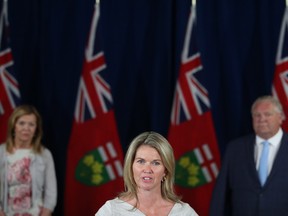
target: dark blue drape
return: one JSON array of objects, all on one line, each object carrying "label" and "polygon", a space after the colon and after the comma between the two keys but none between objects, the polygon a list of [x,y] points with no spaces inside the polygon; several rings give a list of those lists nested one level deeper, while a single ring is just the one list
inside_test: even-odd
[{"label": "dark blue drape", "polygon": [[[145,130],[155,130],[167,136],[174,89],[177,76],[187,19],[190,9],[191,0],[127,0],[121,1],[101,0],[101,17],[104,39],[103,45],[108,67],[109,79],[113,95],[117,125],[124,152],[132,137]],[[35,105],[43,115],[45,136],[43,141],[51,150],[55,159],[59,190],[59,199],[55,215],[63,215],[63,199],[66,159],[66,150],[69,142],[79,78],[81,71],[84,51],[94,5],[94,0],[30,0],[26,1],[8,0],[12,48],[23,102]],[[228,141],[236,137],[252,131],[250,113],[250,105],[257,96],[270,93],[274,70],[275,57],[282,16],[285,6],[285,0],[244,0],[240,1],[218,0],[197,1],[198,41],[205,73],[209,79],[205,85],[209,93],[216,132],[221,153],[225,152],[225,147]]]}]

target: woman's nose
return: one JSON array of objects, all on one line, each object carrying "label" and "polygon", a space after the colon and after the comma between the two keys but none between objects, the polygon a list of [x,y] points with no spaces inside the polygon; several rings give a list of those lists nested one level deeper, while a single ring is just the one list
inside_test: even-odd
[{"label": "woman's nose", "polygon": [[148,169],[144,170],[144,173],[149,174],[153,173],[152,172],[151,170],[146,170]]},{"label": "woman's nose", "polygon": [[146,164],[144,168],[144,173],[148,173],[148,174],[152,173],[151,165],[150,164]]}]

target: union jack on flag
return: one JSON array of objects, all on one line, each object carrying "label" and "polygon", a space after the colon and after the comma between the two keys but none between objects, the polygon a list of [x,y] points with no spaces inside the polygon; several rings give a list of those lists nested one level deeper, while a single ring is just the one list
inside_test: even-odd
[{"label": "union jack on flag", "polygon": [[12,70],[13,62],[11,50],[12,49],[8,48],[0,52],[0,104],[0,115],[1,115],[5,114],[5,110],[9,110],[14,109],[20,97],[20,91],[19,93],[18,83],[14,76],[12,74]]},{"label": "union jack on flag", "polygon": [[288,7],[287,5],[283,16],[282,23],[279,36],[278,47],[276,55],[276,65],[274,77],[274,80],[272,88],[272,94],[281,102],[286,118],[284,122],[283,123],[283,129],[287,131],[288,131],[288,110],[287,112],[288,106]]},{"label": "union jack on flag", "polygon": [[78,122],[83,122],[87,120],[92,119],[101,114],[106,113],[112,108],[113,102],[110,85],[108,84],[100,73],[106,68],[106,66],[104,54],[99,45],[101,44],[101,38],[94,38],[97,37],[101,37],[101,34],[96,34],[96,31],[98,31],[100,23],[98,22],[100,16],[99,7],[96,7],[96,12],[93,16],[88,42],[85,53],[85,59],[83,67],[82,75],[80,79],[79,87],[76,100],[75,119]]},{"label": "union jack on flag", "polygon": [[210,108],[210,102],[208,97],[208,93],[206,89],[199,81],[196,77],[196,73],[202,70],[202,65],[198,48],[195,42],[196,33],[196,11],[195,7],[192,7],[188,22],[187,31],[185,38],[184,45],[181,58],[181,62],[180,73],[176,84],[176,88],[174,98],[172,109],[171,118],[171,123],[177,125],[185,121],[189,121],[194,117],[202,115],[206,111]]},{"label": "union jack on flag", "polygon": [[18,83],[13,70],[13,59],[11,50],[9,42],[10,42],[8,32],[9,32],[8,13],[7,15],[8,9],[8,2],[3,0],[2,8],[0,16],[0,144],[5,140],[6,135],[7,121],[13,110],[20,102],[20,93]]}]

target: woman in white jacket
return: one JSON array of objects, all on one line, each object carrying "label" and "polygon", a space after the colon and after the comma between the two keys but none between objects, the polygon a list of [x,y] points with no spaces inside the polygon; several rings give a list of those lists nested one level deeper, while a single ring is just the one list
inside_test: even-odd
[{"label": "woman in white jacket", "polygon": [[23,105],[16,108],[10,117],[8,123],[8,134],[6,142],[0,146],[0,216],[51,216],[57,201],[57,183],[53,158],[51,152],[41,144],[42,134],[43,134],[41,117],[38,112],[33,106],[27,105]]}]

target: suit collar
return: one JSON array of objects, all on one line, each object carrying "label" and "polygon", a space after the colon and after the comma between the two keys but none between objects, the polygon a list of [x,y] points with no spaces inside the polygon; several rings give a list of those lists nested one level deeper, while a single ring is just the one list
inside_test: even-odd
[{"label": "suit collar", "polygon": [[284,133],[282,138],[281,141],[280,146],[274,161],[270,174],[267,179],[267,185],[268,185],[270,180],[274,178],[273,177],[277,172],[281,172],[281,169],[286,162],[287,162],[288,148],[288,134],[286,133]]}]

